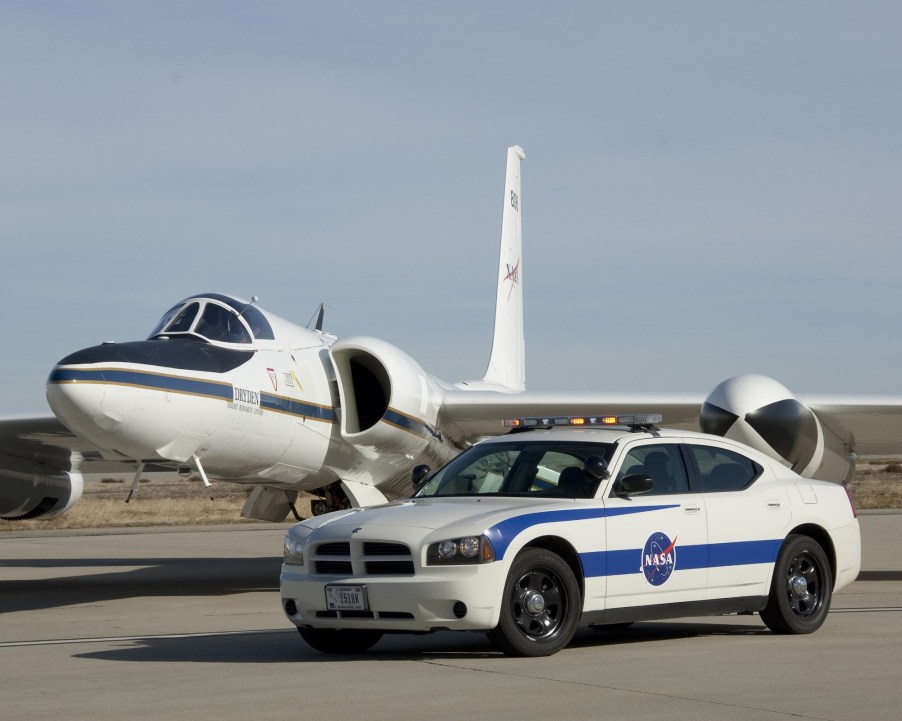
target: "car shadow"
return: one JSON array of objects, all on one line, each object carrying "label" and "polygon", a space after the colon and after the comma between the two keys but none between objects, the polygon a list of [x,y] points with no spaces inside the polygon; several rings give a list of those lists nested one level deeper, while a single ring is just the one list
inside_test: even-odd
[{"label": "car shadow", "polygon": [[[178,638],[166,637],[150,637],[118,642],[116,648],[75,654],[77,658],[140,663],[303,663],[416,661],[463,660],[506,658],[482,633],[439,632],[421,635],[401,634],[387,634],[368,652],[356,654],[321,654],[305,644],[293,628]],[[667,643],[677,640],[710,636],[737,635],[767,635],[771,633],[762,625],[691,622],[664,622],[660,623],[638,623],[626,630],[604,631],[580,629],[571,643],[561,654],[571,650],[626,645],[643,645]]]}]

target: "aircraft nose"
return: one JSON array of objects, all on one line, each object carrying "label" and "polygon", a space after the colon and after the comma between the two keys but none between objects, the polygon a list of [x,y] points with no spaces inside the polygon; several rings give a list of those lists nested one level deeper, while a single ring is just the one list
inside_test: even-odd
[{"label": "aircraft nose", "polygon": [[120,426],[134,411],[137,399],[133,388],[116,384],[116,369],[103,362],[95,351],[105,346],[99,346],[71,354],[59,362],[52,370],[47,380],[46,391],[47,401],[56,417],[74,433],[102,448],[111,432],[116,431]]}]

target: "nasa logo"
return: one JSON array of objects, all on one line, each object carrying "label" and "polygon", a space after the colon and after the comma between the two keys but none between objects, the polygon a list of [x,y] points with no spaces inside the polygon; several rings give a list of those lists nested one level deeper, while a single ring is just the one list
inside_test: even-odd
[{"label": "nasa logo", "polygon": [[642,552],[641,570],[649,584],[656,586],[660,586],[668,580],[675,569],[676,563],[676,552],[675,548],[677,537],[672,541],[664,532],[656,532],[650,536],[646,542]]}]

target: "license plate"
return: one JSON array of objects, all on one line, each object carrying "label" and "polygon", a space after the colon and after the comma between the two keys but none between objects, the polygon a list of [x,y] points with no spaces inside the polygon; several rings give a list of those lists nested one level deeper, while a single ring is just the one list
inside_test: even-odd
[{"label": "license plate", "polygon": [[340,611],[347,610],[364,611],[368,610],[368,604],[365,585],[327,585],[325,589],[327,610]]}]

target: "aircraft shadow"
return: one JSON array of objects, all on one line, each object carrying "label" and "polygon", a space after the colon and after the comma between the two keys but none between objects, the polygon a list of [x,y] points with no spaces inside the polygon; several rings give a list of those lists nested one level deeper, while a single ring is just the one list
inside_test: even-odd
[{"label": "aircraft shadow", "polygon": [[0,568],[52,568],[131,567],[126,570],[103,573],[30,580],[0,580],[0,612],[48,609],[71,605],[138,597],[169,596],[217,596],[261,590],[278,592],[281,557],[242,558],[198,558],[70,559],[0,562]]},{"label": "aircraft shadow", "polygon": [[[132,646],[78,654],[78,658],[141,663],[339,663],[351,660],[372,662],[505,658],[482,633],[439,632],[423,635],[392,634],[386,636],[371,650],[362,654],[322,654],[308,647],[295,631],[290,629],[187,638],[148,637],[130,642]],[[711,623],[668,622],[664,623],[639,623],[624,631],[596,631],[592,629],[580,629],[568,649],[599,648],[622,645],[651,644],[709,636],[732,635],[770,635],[763,625],[727,625]]]}]

